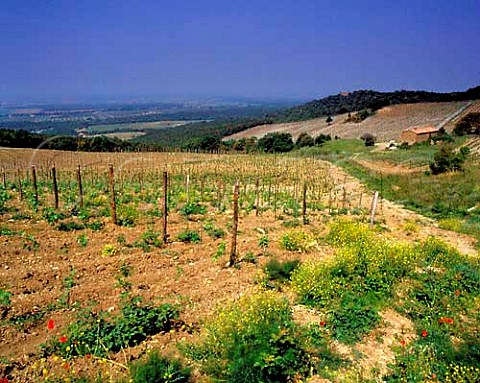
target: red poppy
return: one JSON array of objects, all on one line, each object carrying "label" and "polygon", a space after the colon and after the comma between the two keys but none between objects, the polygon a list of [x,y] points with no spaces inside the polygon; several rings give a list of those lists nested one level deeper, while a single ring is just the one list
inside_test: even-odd
[{"label": "red poppy", "polygon": [[48,320],[47,325],[48,330],[53,330],[55,326],[55,323],[53,319],[49,319],[51,320]]},{"label": "red poppy", "polygon": [[91,354],[87,354],[84,356],[88,359],[92,358],[91,357]]},{"label": "red poppy", "polygon": [[321,321],[320,320],[319,325],[322,327],[326,326],[326,322],[325,321]]},{"label": "red poppy", "polygon": [[428,332],[425,330],[424,329],[421,333],[422,338],[423,337],[427,337],[428,336]]},{"label": "red poppy", "polygon": [[0,383],[9,383],[9,379],[7,378],[0,378]]},{"label": "red poppy", "polygon": [[458,296],[460,295],[460,290],[455,290],[455,295]]},{"label": "red poppy", "polygon": [[403,338],[400,342],[401,345],[404,346],[406,345],[406,342]]},{"label": "red poppy", "polygon": [[441,317],[438,322],[441,324],[442,323],[453,324],[454,322],[455,321],[451,318],[447,317]]},{"label": "red poppy", "polygon": [[70,367],[70,365],[67,361],[64,365],[65,370],[66,369],[69,369]]},{"label": "red poppy", "polygon": [[67,337],[63,336],[59,338],[59,342],[62,343],[68,342],[67,341]]}]

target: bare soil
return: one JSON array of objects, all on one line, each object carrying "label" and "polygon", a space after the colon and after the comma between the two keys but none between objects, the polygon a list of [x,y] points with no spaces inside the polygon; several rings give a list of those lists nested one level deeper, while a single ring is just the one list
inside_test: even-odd
[{"label": "bare soil", "polygon": [[[238,268],[226,267],[228,252],[217,260],[213,258],[221,240],[213,240],[203,231],[203,221],[188,219],[174,212],[169,216],[169,228],[172,241],[165,246],[146,252],[139,248],[120,245],[116,239],[122,235],[128,244],[133,244],[150,226],[160,232],[161,219],[156,217],[153,224],[143,224],[130,228],[112,225],[109,218],[102,218],[106,226],[100,231],[63,232],[55,229],[42,219],[13,219],[11,212],[1,216],[1,226],[33,236],[39,243],[38,250],[25,246],[25,236],[0,236],[0,287],[12,293],[12,306],[5,319],[27,317],[46,309],[49,304],[57,302],[64,292],[63,280],[75,269],[75,285],[71,290],[70,303],[79,302],[84,305],[92,301],[98,302],[94,309],[118,312],[120,289],[115,281],[120,263],[127,262],[133,267],[133,293],[142,296],[145,301],[165,302],[181,304],[181,324],[169,333],[155,335],[138,346],[119,353],[107,361],[96,358],[81,358],[71,362],[69,368],[77,373],[105,371],[114,377],[123,372],[122,366],[153,348],[161,349],[166,353],[176,353],[176,341],[195,339],[203,321],[211,315],[216,305],[259,289],[258,281],[262,278],[262,267],[271,256],[283,259],[297,258],[301,260],[331,256],[332,250],[323,248],[308,254],[291,253],[280,248],[279,238],[287,230],[271,212],[264,212],[257,217],[254,212],[240,215],[238,253],[241,259],[250,252],[255,256],[256,263],[241,261]],[[76,309],[70,305],[63,309],[53,311],[38,321],[29,321],[17,326],[0,322],[0,357],[10,363],[0,366],[0,376],[5,375],[15,378],[15,382],[29,381],[46,369],[52,374],[60,376],[66,372],[53,357],[43,360],[38,357],[39,346],[53,336],[60,336],[68,324],[76,320]],[[385,236],[406,241],[419,240],[431,235],[441,238],[468,254],[477,254],[474,248],[474,240],[468,236],[439,229],[433,221],[385,200],[380,200],[377,219],[387,230]],[[364,356],[359,362],[361,366],[384,369],[393,356],[390,348],[401,336],[408,340],[412,337],[411,324],[396,313],[387,310],[383,314],[383,324],[357,348]],[[344,188],[348,191],[348,206],[355,207],[362,200],[361,207],[369,209],[371,194],[359,182],[339,168],[331,165],[328,173],[335,179],[338,191]],[[321,235],[327,231],[325,223],[328,211],[310,214],[310,223],[304,229]],[[201,244],[186,244],[175,240],[178,233],[188,227],[202,232]],[[207,215],[220,227],[227,229],[232,219],[232,212],[217,213],[211,209]],[[259,229],[269,232],[271,244],[268,249],[268,256],[264,256],[258,246]],[[300,306],[295,306],[296,317],[304,321],[318,321],[316,313]],[[115,245],[118,253],[109,257],[101,255],[105,245]],[[79,234],[86,234],[89,244],[83,248],[78,242]],[[404,229],[407,222],[414,222],[419,229],[413,232]],[[21,209],[26,209],[17,196],[11,203]],[[57,325],[54,330],[47,330],[48,319],[53,319]]]},{"label": "bare soil", "polygon": [[[385,107],[376,112],[376,114],[359,123],[346,122],[348,114],[337,115],[331,124],[326,123],[326,118],[322,118],[299,122],[265,125],[260,125],[224,138],[227,139],[236,139],[254,136],[260,138],[269,132],[290,132],[295,139],[301,133],[307,133],[314,137],[320,134],[328,134],[342,138],[359,138],[365,133],[370,133],[376,136],[378,141],[398,140],[402,131],[410,127],[420,125],[438,125],[467,103],[465,102],[448,102],[446,103],[426,103],[397,105]],[[447,130],[454,128],[448,124]],[[475,107],[471,106],[468,110]]]}]

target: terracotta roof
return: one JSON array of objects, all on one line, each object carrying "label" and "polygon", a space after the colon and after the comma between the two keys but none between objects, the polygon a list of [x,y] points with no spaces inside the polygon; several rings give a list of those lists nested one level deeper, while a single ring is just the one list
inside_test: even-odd
[{"label": "terracotta roof", "polygon": [[417,127],[412,127],[407,129],[406,131],[410,131],[415,133],[416,134],[422,134],[435,133],[439,131],[439,129],[435,127],[431,126],[415,126]]}]

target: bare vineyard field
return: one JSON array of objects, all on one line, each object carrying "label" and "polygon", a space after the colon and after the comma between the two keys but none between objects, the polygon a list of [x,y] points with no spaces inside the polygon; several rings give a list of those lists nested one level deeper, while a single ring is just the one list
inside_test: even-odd
[{"label": "bare vineyard field", "polygon": [[[265,377],[258,381],[359,381],[390,375],[395,383],[411,373],[432,380],[432,374],[450,380],[449,358],[429,359],[431,364],[418,370],[431,355],[418,353],[424,348],[453,347],[444,336],[449,330],[457,345],[472,347],[463,353],[472,358],[478,339],[474,324],[478,307],[478,288],[470,264],[476,256],[473,238],[437,228],[432,221],[379,198],[373,230],[368,228],[373,193],[338,168],[319,160],[286,156],[214,155],[171,153],[81,153],[4,149],[0,151],[1,172],[0,187],[0,378],[15,382],[100,381],[128,381],[133,364],[157,352],[192,367],[191,382],[209,382],[219,378],[232,382],[238,357],[230,360],[223,347],[246,344],[252,352],[267,347],[256,362],[244,365]],[[428,308],[421,301],[416,308],[394,304],[398,294],[410,295],[408,280],[421,284],[432,264],[414,254],[434,254],[432,248],[449,255],[449,262],[461,262],[457,272],[462,281],[443,273],[445,289],[436,291],[435,305]],[[327,267],[316,277],[301,279],[316,267],[335,265],[344,257],[355,266],[355,250],[370,255],[373,263],[396,277],[383,281],[382,273],[374,275],[393,288],[375,287],[382,294],[359,296],[370,312],[348,302],[354,295],[333,296],[336,290],[360,294],[372,287],[360,285],[353,266],[333,277]],[[235,266],[228,264],[233,241],[235,208],[234,185],[238,182],[238,225]],[[295,260],[299,265],[292,277],[273,277],[272,264],[285,265]],[[320,296],[339,311],[356,313],[350,325],[321,305]],[[401,275],[394,270],[391,254],[402,254]],[[457,367],[470,368],[468,357],[452,359]],[[271,332],[271,338],[252,347],[250,340]],[[167,205],[167,242],[163,241],[164,201]],[[331,297],[318,295],[334,286]],[[228,340],[233,331],[238,331],[236,342]],[[447,310],[442,303],[450,298],[453,303]],[[329,283],[335,281],[317,290],[314,283]],[[202,341],[212,349],[196,348]],[[459,255],[450,245],[470,255]],[[55,199],[55,179],[58,193],[58,208]],[[434,267],[443,268],[440,258]],[[225,365],[225,371],[211,367]],[[350,270],[353,279],[344,279]],[[297,357],[289,358],[294,349]]]},{"label": "bare vineyard field", "polygon": [[365,133],[370,133],[376,135],[379,141],[398,140],[401,132],[409,127],[421,125],[436,125],[440,123],[467,103],[463,102],[450,102],[448,103],[430,103],[395,105],[380,109],[375,115],[359,123],[346,123],[347,114],[343,115],[335,116],[333,123],[327,125],[325,118],[299,122],[258,126],[228,137],[226,138],[240,139],[238,138],[254,136],[259,138],[270,132],[278,131],[291,133],[293,137],[297,137],[301,133],[305,132],[313,136],[321,134],[330,134],[332,137],[337,136],[343,138],[353,138],[358,139]]}]

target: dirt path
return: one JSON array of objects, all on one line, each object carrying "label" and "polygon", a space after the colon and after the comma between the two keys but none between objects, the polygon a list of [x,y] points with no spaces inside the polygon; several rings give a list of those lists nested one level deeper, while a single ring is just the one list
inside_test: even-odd
[{"label": "dirt path", "polygon": [[[380,199],[377,216],[377,220],[384,220],[383,224],[390,229],[392,237],[405,240],[420,239],[424,239],[431,235],[442,239],[456,248],[462,253],[472,255],[479,255],[475,247],[476,240],[470,236],[446,230],[440,229],[435,221],[405,208],[399,204],[384,199]],[[330,171],[330,175],[336,179],[345,181],[342,187],[347,188],[347,194],[351,196],[352,202],[360,200],[360,193],[362,196],[362,207],[366,209],[370,209],[370,204],[373,193],[366,188],[359,180],[347,174],[344,170],[337,166],[332,165]],[[413,223],[417,230],[406,229]],[[398,170],[401,171],[407,171],[411,169]],[[362,163],[367,161],[357,161]]]},{"label": "dirt path", "polygon": [[395,174],[402,175],[423,172],[428,170],[428,166],[409,167],[402,165],[398,164],[394,164],[384,161],[380,161],[360,160],[356,159],[354,162],[359,165],[370,170],[371,170],[385,174]]}]

